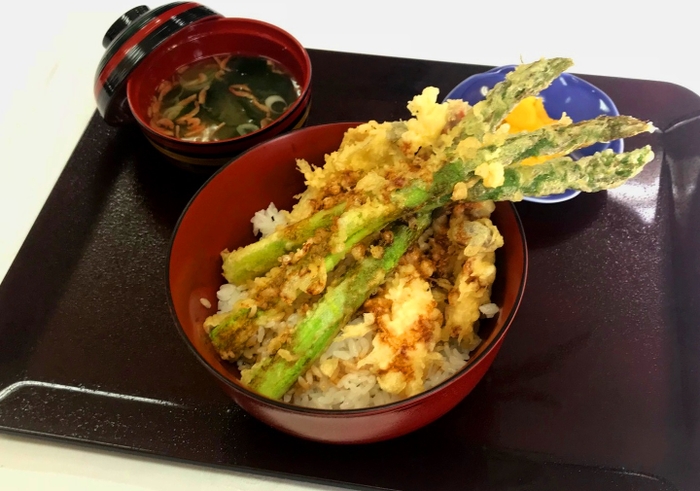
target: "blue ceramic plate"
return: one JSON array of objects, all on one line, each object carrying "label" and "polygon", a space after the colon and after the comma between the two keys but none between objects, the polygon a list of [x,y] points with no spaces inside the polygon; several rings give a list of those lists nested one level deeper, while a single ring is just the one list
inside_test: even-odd
[{"label": "blue ceramic plate", "polygon": [[[618,116],[619,112],[610,97],[601,90],[588,82],[568,73],[563,73],[546,89],[540,93],[546,110],[549,116],[554,119],[560,118],[564,112],[575,122],[594,118],[600,115]],[[506,74],[514,69],[514,64],[495,68],[483,73],[474,75],[461,82],[445,96],[445,100],[450,99],[460,99],[474,105],[485,97],[486,92],[499,82],[503,81]],[[570,154],[572,158],[579,158],[609,148],[618,153],[623,152],[623,140],[619,139],[608,143],[598,143]],[[580,191],[569,190],[564,193],[535,198],[523,198],[528,201],[540,203],[556,203],[568,200],[578,195]]]}]

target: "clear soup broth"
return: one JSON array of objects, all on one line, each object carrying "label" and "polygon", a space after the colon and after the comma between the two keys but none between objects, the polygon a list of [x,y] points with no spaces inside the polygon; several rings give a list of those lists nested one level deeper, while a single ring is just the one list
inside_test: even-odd
[{"label": "clear soup broth", "polygon": [[263,57],[224,54],[210,57],[179,68],[171,78],[161,82],[157,88],[148,111],[151,127],[163,134],[188,141],[207,142],[231,139],[251,133],[265,127],[280,117],[300,96],[300,85],[280,64],[270,59]]}]

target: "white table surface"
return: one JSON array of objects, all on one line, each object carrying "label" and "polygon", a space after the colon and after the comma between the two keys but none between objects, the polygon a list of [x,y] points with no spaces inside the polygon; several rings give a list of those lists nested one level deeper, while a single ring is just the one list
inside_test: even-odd
[{"label": "white table surface", "polygon": [[[573,72],[664,81],[682,85],[700,94],[695,12],[691,2],[666,0],[653,7],[644,2],[591,1],[587,2],[510,1],[454,2],[443,0],[417,3],[368,1],[342,2],[301,0],[285,1],[254,0],[247,2],[212,0],[204,4],[225,15],[254,18],[274,23],[294,34],[306,47],[352,52],[499,66],[547,56],[569,56],[576,62]],[[3,155],[0,171],[0,279],[3,278],[95,109],[92,91],[94,72],[103,52],[101,40],[105,31],[119,15],[140,3],[135,0],[64,0],[49,7],[13,2],[6,12],[0,34],[5,69],[0,77],[0,145]],[[266,478],[99,449],[0,433],[0,488],[10,490],[191,490],[220,488],[250,490],[331,489],[299,482]]]}]

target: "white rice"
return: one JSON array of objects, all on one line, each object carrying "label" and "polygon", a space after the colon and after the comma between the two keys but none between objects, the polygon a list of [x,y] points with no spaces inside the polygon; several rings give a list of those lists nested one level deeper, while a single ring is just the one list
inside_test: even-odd
[{"label": "white rice", "polygon": [[217,293],[218,303],[218,309],[219,313],[231,311],[235,303],[247,297],[246,289],[232,284],[226,283],[220,287]]},{"label": "white rice", "polygon": [[287,224],[287,212],[279,211],[276,207],[274,203],[270,203],[267,209],[256,212],[251,221],[253,225],[253,231],[255,235],[262,234],[262,237],[272,234],[278,226],[283,226]]},{"label": "white rice", "polygon": [[480,312],[487,318],[491,318],[495,316],[500,310],[498,306],[494,303],[490,303],[482,305],[479,308]]},{"label": "white rice", "polygon": [[[372,339],[377,333],[371,332],[360,338],[350,338],[332,344],[315,366],[319,366],[323,361],[335,358],[344,361],[346,366],[356,370],[346,374],[334,384],[327,376],[315,377],[311,380],[304,380],[310,385],[307,389],[296,387],[286,394],[282,400],[301,406],[325,409],[353,409],[380,406],[401,400],[402,396],[388,393],[382,390],[375,375],[368,368],[357,368],[356,363],[372,351]],[[424,382],[424,390],[434,387],[464,367],[469,355],[454,347],[441,343],[435,349],[444,356],[441,362],[433,364]],[[313,367],[309,372],[313,375]]]}]

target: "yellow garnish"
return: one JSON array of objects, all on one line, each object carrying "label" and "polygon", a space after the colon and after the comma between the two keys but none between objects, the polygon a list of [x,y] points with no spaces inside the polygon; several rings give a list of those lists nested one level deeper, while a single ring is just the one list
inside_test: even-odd
[{"label": "yellow garnish", "polygon": [[[518,104],[504,120],[509,126],[509,133],[513,134],[526,131],[531,131],[559,122],[559,121],[551,118],[546,111],[542,99],[538,97],[531,96],[524,99]],[[530,157],[522,161],[520,165],[535,165],[562,155]]]},{"label": "yellow garnish", "polygon": [[538,97],[531,96],[524,99],[517,105],[505,119],[505,122],[510,125],[509,134],[517,133],[525,131],[532,131],[557,122],[557,120],[550,118],[545,109],[542,99]]}]

